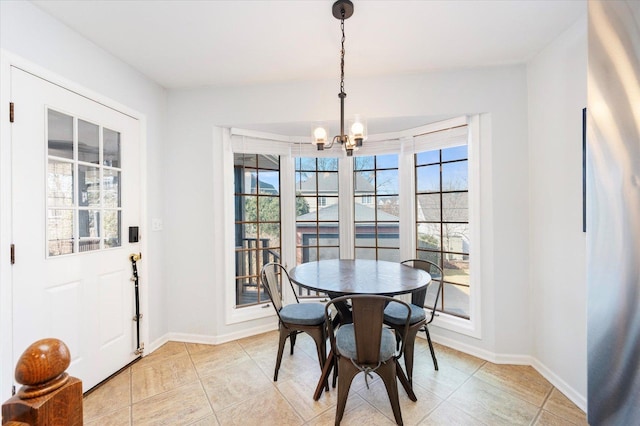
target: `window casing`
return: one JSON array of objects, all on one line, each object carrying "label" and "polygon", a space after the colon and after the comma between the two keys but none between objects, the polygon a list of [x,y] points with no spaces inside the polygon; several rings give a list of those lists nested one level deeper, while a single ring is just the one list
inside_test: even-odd
[{"label": "window casing", "polygon": [[[299,262],[303,256],[301,249],[314,246],[309,239],[305,245],[298,236],[298,205],[300,178],[299,172],[327,172],[316,164],[314,170],[297,159],[332,159],[337,162],[337,169],[333,168],[329,172],[337,173],[339,210],[337,219],[339,231],[336,245],[328,245],[333,249],[337,249],[339,258],[356,258],[356,227],[354,194],[356,194],[354,176],[358,155],[380,157],[392,154],[398,158],[399,236],[399,259],[417,258],[419,251],[417,233],[418,214],[416,204],[416,154],[468,144],[468,195],[469,261],[467,317],[446,313],[446,304],[450,297],[445,293],[445,310],[436,317],[434,324],[463,334],[481,338],[480,297],[480,253],[475,249],[480,246],[479,217],[479,189],[480,185],[479,154],[480,135],[490,143],[490,115],[476,115],[448,120],[392,134],[372,135],[354,157],[348,158],[338,149],[318,151],[303,138],[265,134],[251,130],[231,129],[222,135],[228,160],[236,152],[279,154],[280,158],[281,186],[281,262],[288,270]],[[232,300],[228,299],[227,322],[232,323],[273,315],[268,309],[260,309],[264,304],[235,310]],[[318,191],[315,195],[315,208],[322,209],[329,208],[332,195]],[[357,193],[363,204],[375,205],[376,193]],[[228,266],[231,262],[226,264],[226,282],[232,282],[233,272]],[[455,254],[467,254],[462,250],[448,250]],[[229,233],[227,247],[231,247],[233,239]],[[449,284],[465,286],[465,282],[455,282]],[[225,176],[231,176],[230,170],[225,167]],[[395,167],[375,167],[380,170],[391,169]],[[326,198],[326,205],[322,206],[321,196]],[[319,252],[322,259],[322,245],[318,245]],[[312,195],[306,194],[308,204]],[[481,134],[481,121],[484,127]]]}]

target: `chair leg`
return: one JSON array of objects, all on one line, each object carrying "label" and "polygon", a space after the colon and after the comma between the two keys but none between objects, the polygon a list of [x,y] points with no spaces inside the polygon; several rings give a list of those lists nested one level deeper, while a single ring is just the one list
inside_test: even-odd
[{"label": "chair leg", "polygon": [[[317,351],[318,359],[320,366],[321,372],[323,369],[325,364],[326,358],[326,337],[325,330],[321,328],[317,330],[308,330],[307,333],[312,337],[315,342]],[[327,391],[329,390],[328,381],[327,379],[325,387]]]},{"label": "chair leg", "polygon": [[404,360],[406,371],[407,376],[409,384],[412,385],[412,377],[414,358],[414,348],[416,336],[420,328],[410,327],[408,331],[404,349]]},{"label": "chair leg", "polygon": [[290,335],[290,354],[293,355],[294,353],[294,348],[298,332],[292,332]]},{"label": "chair leg", "polygon": [[281,364],[286,339],[289,335],[289,331],[285,328],[281,326],[279,332],[279,344],[274,375],[274,381],[277,381],[278,376],[278,372]]},{"label": "chair leg", "polygon": [[412,388],[412,386],[409,382],[397,359],[395,360],[396,366],[396,374],[402,385],[409,398],[413,401],[417,401],[417,398]]},{"label": "chair leg", "polygon": [[403,425],[397,385],[396,376],[396,366],[397,368],[396,360],[390,360],[380,366],[376,372],[382,379],[386,388],[394,415],[395,420],[398,425]]},{"label": "chair leg", "polygon": [[351,362],[349,358],[339,357],[337,364],[340,364],[340,375],[338,385],[338,398],[336,410],[335,425],[338,426],[340,423],[344,414],[346,403],[350,388],[353,378],[360,372]]},{"label": "chair leg", "polygon": [[438,369],[438,365],[435,353],[433,346],[428,329],[428,328],[425,324],[424,331],[425,331],[429,347],[434,365],[435,370],[437,371]]}]

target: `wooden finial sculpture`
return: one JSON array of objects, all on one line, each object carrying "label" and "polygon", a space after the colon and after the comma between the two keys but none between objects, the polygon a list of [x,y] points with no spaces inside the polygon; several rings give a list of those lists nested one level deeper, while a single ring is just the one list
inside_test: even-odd
[{"label": "wooden finial sculpture", "polygon": [[69,376],[65,371],[70,364],[70,353],[68,347],[60,340],[52,338],[47,338],[35,342],[28,347],[18,360],[15,371],[15,381],[23,385],[15,396],[2,405],[3,425],[7,424],[11,421],[17,421],[36,426],[43,425],[82,425],[82,384],[80,380]]}]

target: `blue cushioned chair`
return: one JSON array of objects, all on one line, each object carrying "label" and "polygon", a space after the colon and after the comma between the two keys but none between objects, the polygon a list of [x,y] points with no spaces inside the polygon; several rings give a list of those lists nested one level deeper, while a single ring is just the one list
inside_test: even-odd
[{"label": "blue cushioned chair", "polygon": [[[400,380],[411,400],[416,401],[416,397],[398,361],[403,349],[397,350],[394,332],[383,326],[384,309],[386,305],[397,305],[398,312],[404,311],[404,330],[409,330],[410,310],[408,303],[386,296],[368,295],[353,295],[335,298],[327,304],[325,311],[333,355],[337,358],[338,384],[338,397],[335,424],[339,425],[344,413],[350,386],[354,377],[359,373],[364,373],[366,386],[373,372],[379,375],[384,383],[390,400],[396,423],[402,426],[402,421],[396,377]],[[332,306],[341,303],[348,303],[351,307],[352,323],[342,325],[334,332],[331,316]],[[402,336],[401,342],[406,342],[406,336]]]},{"label": "blue cushioned chair", "polygon": [[[412,376],[414,353],[414,345],[416,336],[419,331],[424,331],[426,335],[432,358],[435,370],[438,370],[438,366],[436,356],[430,336],[428,326],[433,320],[441,291],[442,284],[444,277],[442,269],[436,264],[426,260],[418,259],[412,259],[401,262],[402,264],[424,270],[430,274],[432,279],[428,286],[412,293],[410,324],[407,330],[404,323],[404,312],[398,310],[397,305],[389,305],[385,310],[384,323],[399,332],[398,335],[402,335],[406,331],[406,339],[404,347],[405,366],[409,382],[412,383]],[[424,308],[427,291],[434,296],[433,304],[429,305],[430,313],[427,313]]]},{"label": "blue cushioned chair", "polygon": [[[325,312],[324,305],[319,303],[300,303],[286,269],[278,263],[268,263],[261,269],[261,279],[264,287],[268,294],[279,319],[279,345],[273,381],[277,381],[286,339],[290,339],[291,354],[293,354],[297,334],[303,332],[308,334],[315,340],[320,367],[322,371],[326,357],[326,347],[327,329],[325,323]],[[284,287],[287,283],[295,299],[295,303],[284,305],[282,296]]]}]

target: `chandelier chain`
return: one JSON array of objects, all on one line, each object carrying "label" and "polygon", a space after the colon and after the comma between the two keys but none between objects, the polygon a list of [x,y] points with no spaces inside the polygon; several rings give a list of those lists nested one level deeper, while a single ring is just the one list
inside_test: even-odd
[{"label": "chandelier chain", "polygon": [[341,78],[340,87],[341,93],[344,93],[344,68],[345,46],[344,48],[345,40],[344,22],[345,18],[345,11],[346,10],[342,9],[341,14],[342,14],[341,25],[342,36],[341,43]]}]

